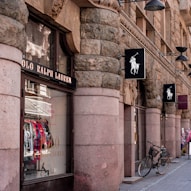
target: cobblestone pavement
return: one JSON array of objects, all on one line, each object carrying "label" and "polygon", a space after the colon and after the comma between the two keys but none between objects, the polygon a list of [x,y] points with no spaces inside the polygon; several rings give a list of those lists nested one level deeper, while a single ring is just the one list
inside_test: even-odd
[{"label": "cobblestone pavement", "polygon": [[149,175],[144,178],[143,178],[137,182],[132,183],[134,184],[130,184],[122,183],[120,186],[120,191],[191,191],[191,157],[185,156],[180,157],[182,158],[175,159],[171,162],[170,167],[168,171],[165,175],[158,175],[154,169],[152,169]]}]

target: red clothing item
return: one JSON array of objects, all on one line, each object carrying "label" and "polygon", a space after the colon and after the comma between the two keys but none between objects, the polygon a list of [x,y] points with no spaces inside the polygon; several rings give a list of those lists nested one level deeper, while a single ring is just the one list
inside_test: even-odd
[{"label": "red clothing item", "polygon": [[37,123],[37,124],[39,131],[41,139],[41,149],[43,145],[46,144],[46,137],[43,127],[41,123]]},{"label": "red clothing item", "polygon": [[31,122],[34,130],[34,150],[33,148],[34,152],[34,160],[40,160],[41,150],[41,136],[40,131],[38,127],[38,124],[35,122],[33,121]]},{"label": "red clothing item", "polygon": [[30,122],[31,126],[32,124],[33,138],[32,136],[33,142],[34,160],[40,160],[40,157],[42,153],[41,154],[42,149],[47,147],[47,142],[46,135],[45,131],[41,122],[32,120]]}]

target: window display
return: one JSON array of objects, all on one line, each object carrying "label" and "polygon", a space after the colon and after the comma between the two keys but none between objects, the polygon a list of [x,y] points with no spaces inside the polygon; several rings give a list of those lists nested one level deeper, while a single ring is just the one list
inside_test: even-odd
[{"label": "window display", "polygon": [[[71,67],[69,59],[69,57],[65,51],[62,51],[65,49],[63,40],[64,38],[64,34],[60,33],[37,21],[33,19],[29,19],[29,21],[26,27],[27,41],[26,51],[24,56],[26,60],[29,60],[55,70],[62,73],[69,75],[71,74]],[[55,52],[56,54],[58,56],[55,56]]]},{"label": "window display", "polygon": [[25,82],[24,116],[23,137],[24,141],[23,142],[23,152],[24,176],[25,180],[29,180],[38,178],[48,176],[63,174],[70,172],[71,152],[71,143],[69,134],[71,126],[70,125],[70,115],[71,117],[69,106],[70,108],[70,94],[51,88],[44,84],[37,83],[37,82],[26,79]]},{"label": "window display", "polygon": [[53,39],[53,33],[51,29],[41,23],[32,21],[33,20],[29,20],[29,21],[26,28],[27,38],[26,55],[25,55],[28,60],[31,60],[38,63],[41,63],[42,65],[50,67],[51,55],[50,44]]}]

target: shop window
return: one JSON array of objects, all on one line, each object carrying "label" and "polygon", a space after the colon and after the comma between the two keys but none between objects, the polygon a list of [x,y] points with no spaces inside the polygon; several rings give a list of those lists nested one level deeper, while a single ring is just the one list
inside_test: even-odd
[{"label": "shop window", "polygon": [[24,126],[23,130],[24,138],[23,159],[24,169],[24,179],[27,180],[35,179],[50,176],[68,173],[71,173],[71,148],[70,131],[71,127],[70,123],[71,119],[70,108],[71,108],[70,101],[71,96],[67,93],[54,89],[50,87],[45,84],[25,79],[24,108]]},{"label": "shop window", "polygon": [[28,184],[41,181],[47,178],[64,176],[69,173],[72,174],[72,110],[72,94],[76,87],[76,80],[72,76],[71,70],[72,66],[72,55],[67,46],[65,39],[65,33],[59,30],[55,27],[44,23],[36,19],[36,17],[30,17],[29,21],[26,27],[27,41],[26,51],[23,56],[22,69],[22,83],[21,118],[21,178],[24,183]]}]

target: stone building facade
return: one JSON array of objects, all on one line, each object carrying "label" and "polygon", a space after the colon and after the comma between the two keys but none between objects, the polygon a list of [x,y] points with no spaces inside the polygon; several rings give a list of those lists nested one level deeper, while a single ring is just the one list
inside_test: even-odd
[{"label": "stone building facade", "polygon": [[[190,129],[190,93],[189,61],[174,61],[179,54],[175,48],[179,46],[188,48],[185,53],[189,59],[191,52],[191,45],[190,41],[191,33],[190,27],[191,23],[191,4],[189,0],[175,1],[166,0],[164,3],[166,8],[161,11],[150,12],[144,10],[145,1],[120,4],[117,0],[14,0],[0,2],[0,18],[1,22],[0,33],[0,77],[1,81],[0,90],[0,166],[2,170],[0,174],[1,180],[0,191],[15,190],[27,191],[33,189],[37,190],[98,191],[117,191],[124,177],[134,176],[137,169],[137,162],[144,157],[148,148],[147,139],[158,145],[165,144],[173,158],[181,156],[181,129]],[[47,138],[41,131],[41,149],[35,151],[34,147],[25,147],[26,124],[34,124],[34,115],[39,117],[35,119],[35,124],[39,124],[45,115],[49,120],[49,127],[52,131],[54,143],[52,148],[47,147],[47,142],[42,144],[42,137]],[[143,48],[145,52],[145,79],[125,79],[125,50]],[[176,88],[176,102],[163,102],[163,88],[165,84],[173,84]],[[177,98],[183,95],[188,99],[188,107],[183,109],[179,108]],[[37,133],[33,137],[37,142]],[[43,42],[39,45],[35,40]],[[29,150],[33,153],[30,156]]]}]

